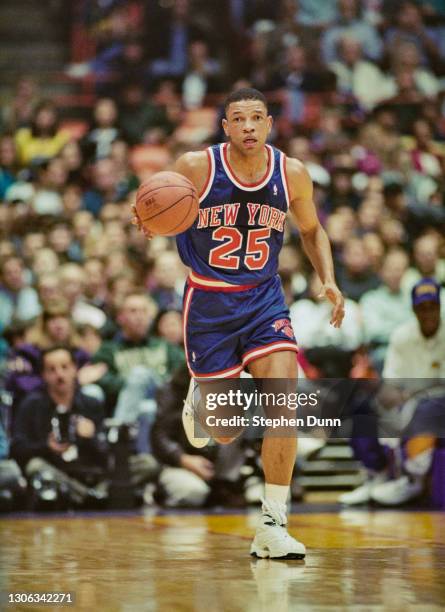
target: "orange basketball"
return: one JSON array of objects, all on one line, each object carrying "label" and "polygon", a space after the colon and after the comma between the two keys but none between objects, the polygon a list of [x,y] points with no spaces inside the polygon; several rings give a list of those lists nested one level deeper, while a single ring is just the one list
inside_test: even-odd
[{"label": "orange basketball", "polygon": [[175,172],[164,171],[155,174],[139,186],[136,198],[136,211],[142,225],[156,235],[173,236],[182,233],[190,227],[197,217],[199,206],[198,194],[193,184],[184,176]]}]

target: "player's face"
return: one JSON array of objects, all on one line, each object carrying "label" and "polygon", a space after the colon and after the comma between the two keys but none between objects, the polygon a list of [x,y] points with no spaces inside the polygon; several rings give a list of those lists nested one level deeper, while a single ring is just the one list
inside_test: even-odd
[{"label": "player's face", "polygon": [[226,118],[222,123],[225,133],[232,145],[245,154],[254,154],[263,148],[272,127],[272,117],[267,114],[267,109],[261,101],[257,100],[242,100],[230,104],[226,112]]}]

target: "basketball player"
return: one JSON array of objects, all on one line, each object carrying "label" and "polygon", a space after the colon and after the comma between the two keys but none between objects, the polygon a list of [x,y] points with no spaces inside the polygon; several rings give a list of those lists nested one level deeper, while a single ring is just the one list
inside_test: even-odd
[{"label": "basketball player", "polygon": [[[264,95],[255,89],[245,88],[232,93],[225,102],[225,116],[222,125],[229,142],[211,147],[204,151],[186,153],[177,160],[175,170],[188,178],[195,186],[199,194],[200,208],[198,218],[187,231],[177,236],[177,247],[182,260],[191,270],[184,294],[184,343],[190,373],[196,381],[227,377],[238,377],[245,367],[255,379],[279,378],[297,381],[296,343],[277,270],[279,253],[282,246],[285,216],[289,208],[295,218],[305,250],[323,284],[323,293],[333,304],[331,324],[339,328],[344,316],[344,300],[335,282],[333,264],[329,240],[318,219],[312,197],[312,182],[303,164],[265,143],[273,127]],[[297,447],[296,435],[277,437],[265,435],[262,447],[262,462],[265,475],[265,493],[261,520],[251,547],[251,554],[260,557],[304,559],[305,546],[289,535],[286,529],[286,506]],[[185,403],[183,421],[189,441],[197,447],[209,441],[194,436],[194,414],[191,390]],[[216,439],[227,444],[229,439]]]}]

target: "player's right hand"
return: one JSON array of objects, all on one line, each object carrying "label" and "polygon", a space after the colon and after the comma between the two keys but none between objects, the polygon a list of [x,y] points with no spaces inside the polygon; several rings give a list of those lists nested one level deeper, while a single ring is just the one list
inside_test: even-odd
[{"label": "player's right hand", "polygon": [[138,230],[144,233],[145,237],[150,240],[156,235],[151,232],[146,228],[144,226],[140,220],[135,205],[132,205],[132,209],[133,215],[131,222],[133,225],[137,226]]}]

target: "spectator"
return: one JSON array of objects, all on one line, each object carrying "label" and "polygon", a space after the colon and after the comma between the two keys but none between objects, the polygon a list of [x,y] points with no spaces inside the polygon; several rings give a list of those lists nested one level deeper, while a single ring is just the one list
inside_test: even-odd
[{"label": "spectator", "polygon": [[395,47],[401,43],[408,42],[416,47],[420,56],[421,62],[424,66],[429,60],[435,68],[440,58],[440,53],[438,48],[430,31],[424,26],[421,11],[417,3],[412,0],[406,0],[401,3],[395,15],[395,27],[389,29],[386,34],[385,39],[385,46],[391,52]]},{"label": "spectator", "polygon": [[146,95],[142,86],[139,82],[130,82],[123,85],[122,94],[122,100],[119,112],[119,123],[125,140],[131,145],[142,143],[156,143],[164,141],[172,132],[175,126],[169,119],[164,108],[156,104],[153,99]]},{"label": "spectator", "polygon": [[105,324],[106,320],[105,314],[98,308],[92,305],[87,302],[84,295],[85,281],[85,273],[80,265],[72,263],[67,263],[60,268],[60,279],[63,289],[63,293],[68,302],[72,317],[75,324],[89,323],[93,325],[98,329],[102,328]]},{"label": "spectator", "polygon": [[35,184],[35,193],[33,201],[33,209],[39,215],[60,215],[63,210],[62,195],[61,197],[62,190],[67,180],[68,174],[64,163],[60,157],[55,157],[51,159],[39,162],[37,173],[37,180]]},{"label": "spectator", "polygon": [[55,221],[48,233],[48,245],[56,254],[61,264],[72,262],[80,262],[83,260],[83,256],[80,244],[74,240],[72,229],[70,223],[62,218]]},{"label": "spectator", "polygon": [[97,160],[106,158],[110,156],[112,143],[119,137],[119,130],[117,126],[118,118],[118,113],[116,103],[110,98],[101,98],[96,103],[94,109],[94,126],[87,135],[84,142],[85,146],[92,149],[92,158]]},{"label": "spectator", "polygon": [[0,264],[0,326],[4,327],[10,324],[13,318],[24,320],[30,320],[37,316],[40,312],[37,293],[33,287],[26,285],[23,262],[19,257],[11,256],[4,259]]},{"label": "spectator", "polygon": [[[104,342],[93,358],[93,363],[104,363],[107,367],[107,373],[97,381],[106,394],[108,414],[116,408],[113,415],[121,421],[132,422],[141,414],[141,403],[145,399],[152,399],[154,390],[184,361],[183,351],[148,333],[156,312],[156,308],[151,300],[144,293],[132,293],[124,297],[118,311],[117,320],[120,329],[113,340]],[[116,405],[119,396],[119,403]]]},{"label": "spectator", "polygon": [[338,59],[338,43],[346,34],[354,37],[362,43],[363,54],[367,58],[375,61],[380,59],[382,52],[383,45],[378,33],[374,27],[362,19],[360,15],[360,4],[359,0],[338,0],[338,17],[334,25],[326,30],[321,39],[321,44],[322,56],[326,64],[328,64]]},{"label": "spectator", "polygon": [[178,255],[175,251],[165,251],[158,256],[155,261],[153,270],[152,279],[153,285],[150,289],[150,293],[153,298],[161,309],[175,309],[180,310],[182,307],[182,300],[181,293],[186,274]]},{"label": "spectator", "polygon": [[22,165],[27,165],[35,160],[44,159],[48,159],[57,155],[69,139],[69,135],[59,129],[59,123],[57,111],[55,105],[51,102],[46,100],[39,103],[34,112],[33,119],[30,127],[24,127],[17,130],[15,137],[19,160]]},{"label": "spectator", "polygon": [[3,124],[5,131],[14,131],[24,127],[28,127],[32,120],[35,107],[39,99],[39,90],[38,85],[32,76],[21,76],[16,84],[13,97],[9,104],[5,104],[2,110],[2,114],[0,124]]},{"label": "spectator", "polygon": [[362,46],[360,41],[350,36],[344,36],[338,40],[339,51],[338,59],[330,64],[330,67],[337,77],[337,90],[346,95],[352,95],[358,100],[362,107],[368,110],[373,108],[377,104],[386,98],[390,97],[392,90],[388,80],[376,65],[369,61],[364,60],[362,56]]},{"label": "spectator", "polygon": [[119,183],[114,160],[108,157],[96,161],[92,170],[92,186],[84,193],[83,204],[85,209],[97,217],[103,205],[108,201],[113,202],[118,200],[126,193],[119,188]]},{"label": "spectator", "polygon": [[387,378],[440,378],[444,376],[445,368],[445,326],[441,325],[440,304],[440,287],[434,279],[426,278],[419,280],[412,290],[412,296],[413,308],[416,319],[411,320],[398,327],[391,336],[384,365],[383,376]]},{"label": "spectator", "polygon": [[165,466],[160,473],[158,497],[167,507],[202,507],[211,496],[213,503],[224,503],[224,505],[244,505],[245,501],[239,490],[240,469],[244,462],[244,456],[238,440],[228,453],[227,446],[209,446],[203,449],[194,448],[189,444],[182,428],[181,417],[183,401],[187,393],[189,382],[187,369],[184,365],[175,374],[172,381],[158,391],[158,409],[151,433],[152,446],[156,458]]},{"label": "spectator", "polygon": [[13,137],[5,134],[5,135],[0,136],[0,200],[4,200],[8,188],[16,182],[17,165],[17,155],[15,143]]},{"label": "spectator", "polygon": [[[330,324],[330,314],[329,305],[325,300],[320,301],[321,282],[315,272],[311,277],[309,285],[309,293],[307,299],[300,299],[290,307],[290,315],[293,328],[299,345],[304,351],[305,356],[312,366],[317,368],[321,376],[330,377],[347,377],[352,366],[352,355],[361,345],[363,341],[363,334],[361,316],[358,305],[350,299],[346,299],[345,304],[346,317],[344,325],[339,329],[333,328]],[[343,368],[341,372],[339,368]]]},{"label": "spectator", "polygon": [[153,325],[153,334],[164,339],[172,345],[183,346],[183,324],[181,312],[177,310],[160,310],[155,319]]},{"label": "spectator", "polygon": [[46,389],[31,394],[20,404],[15,423],[11,448],[11,454],[17,461],[30,481],[35,491],[42,491],[41,485],[42,479],[53,488],[52,500],[59,494],[62,486],[69,491],[71,501],[81,504],[104,494],[97,489],[92,489],[91,484],[97,485],[104,475],[106,456],[100,439],[103,417],[103,410],[99,402],[83,394],[76,385],[77,371],[71,351],[62,347],[56,347],[44,351],[42,358],[42,374]]},{"label": "spectator", "polygon": [[26,488],[26,482],[21,473],[18,465],[14,460],[8,459],[9,449],[9,442],[3,424],[1,417],[0,420],[0,511],[6,511],[14,509],[18,506]]},{"label": "spectator", "polygon": [[431,97],[436,96],[440,89],[440,83],[433,73],[424,66],[421,66],[421,57],[417,46],[413,42],[405,41],[395,46],[392,52],[393,56],[392,61],[392,71],[396,78],[391,78],[388,82],[384,93],[386,93],[388,98],[395,96],[401,92],[401,80],[397,80],[397,76],[401,74],[410,75],[417,91],[424,96]]},{"label": "spectator", "polygon": [[415,283],[424,277],[430,277],[435,279],[437,283],[445,284],[445,260],[440,258],[440,243],[439,236],[435,233],[428,233],[416,239],[413,245],[413,251],[414,267],[409,268],[404,275],[402,282],[402,289],[409,295]]},{"label": "spectator", "polygon": [[398,182],[389,182],[384,188],[385,207],[392,213],[392,215],[402,222],[406,232],[411,240],[415,239],[421,234],[433,228],[441,232],[445,225],[445,210],[440,207],[429,206],[413,201],[409,196],[403,185]]},{"label": "spectator", "polygon": [[380,372],[383,367],[383,363],[390,337],[394,329],[411,318],[411,310],[408,297],[401,289],[401,283],[408,266],[408,255],[402,250],[394,250],[388,252],[383,261],[380,274],[383,284],[378,288],[365,293],[360,300],[360,306],[362,312],[365,342],[370,346],[374,364]]},{"label": "spectator", "polygon": [[376,289],[380,283],[378,278],[371,270],[367,258],[363,240],[358,238],[350,238],[345,244],[342,263],[340,267],[337,275],[339,286],[346,297],[358,302],[366,292]]},{"label": "spectator", "polygon": [[[404,420],[410,421],[409,427],[404,429],[402,475],[390,480],[388,455],[377,438],[378,433],[377,424],[370,415],[367,421],[367,438],[352,438],[356,457],[363,461],[368,470],[368,479],[358,488],[341,496],[340,502],[350,505],[365,503],[371,499],[384,505],[400,505],[418,497],[424,491],[426,476],[431,466],[433,453],[443,414],[443,397],[428,400],[428,389],[443,378],[445,370],[445,327],[441,324],[440,305],[440,287],[433,279],[423,278],[412,289],[412,302],[415,318],[397,327],[391,336],[384,364],[383,375],[390,385],[388,390],[383,386],[382,395],[387,394],[390,406],[396,406],[398,423]],[[410,402],[399,408],[413,392],[417,395],[414,406]],[[413,385],[414,379],[419,379],[417,385]],[[421,390],[426,391],[426,398],[422,395]]]},{"label": "spectator", "polygon": [[218,82],[221,70],[219,63],[216,59],[210,57],[208,46],[204,40],[196,40],[190,43],[188,50],[188,65],[182,85],[182,97],[184,105],[186,109],[200,108],[203,104],[204,99],[207,94],[216,93],[221,90],[221,83]]}]

